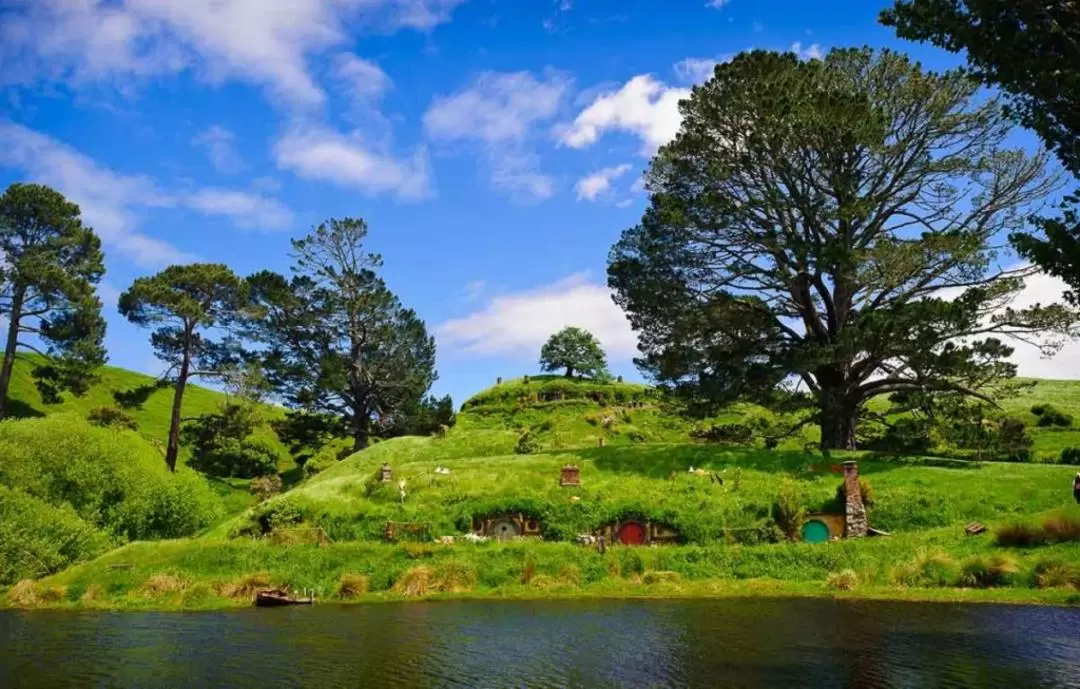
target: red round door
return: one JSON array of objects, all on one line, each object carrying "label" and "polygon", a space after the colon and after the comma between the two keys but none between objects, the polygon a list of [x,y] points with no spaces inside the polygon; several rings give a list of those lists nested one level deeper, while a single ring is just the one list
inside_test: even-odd
[{"label": "red round door", "polygon": [[645,530],[643,526],[636,522],[627,522],[621,526],[617,534],[619,542],[626,545],[640,545],[645,543]]}]

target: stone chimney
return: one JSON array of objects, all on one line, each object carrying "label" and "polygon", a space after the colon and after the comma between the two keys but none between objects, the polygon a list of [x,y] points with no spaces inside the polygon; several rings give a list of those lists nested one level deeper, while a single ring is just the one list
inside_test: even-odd
[{"label": "stone chimney", "polygon": [[867,535],[868,525],[866,512],[861,493],[859,482],[858,466],[856,461],[844,461],[843,466],[846,501],[845,510],[845,537],[862,537]]}]

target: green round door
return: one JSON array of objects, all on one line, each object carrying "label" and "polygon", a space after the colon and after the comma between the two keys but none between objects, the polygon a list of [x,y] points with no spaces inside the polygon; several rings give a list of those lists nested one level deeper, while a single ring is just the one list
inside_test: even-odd
[{"label": "green round door", "polygon": [[802,529],[802,541],[810,543],[819,543],[828,541],[830,536],[828,526],[823,522],[819,520],[810,520],[805,523]]}]

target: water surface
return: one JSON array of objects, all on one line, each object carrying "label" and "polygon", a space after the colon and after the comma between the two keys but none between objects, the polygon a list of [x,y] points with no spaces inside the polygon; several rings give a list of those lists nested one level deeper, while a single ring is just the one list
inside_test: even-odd
[{"label": "water surface", "polygon": [[449,602],[269,609],[190,613],[0,612],[0,686],[5,687],[318,687],[743,687],[1080,688],[1080,609],[806,600],[739,600],[731,601]]}]

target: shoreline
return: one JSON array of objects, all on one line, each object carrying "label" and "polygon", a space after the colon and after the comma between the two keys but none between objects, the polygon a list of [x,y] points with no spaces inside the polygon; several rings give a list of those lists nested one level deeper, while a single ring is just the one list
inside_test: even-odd
[{"label": "shoreline", "polygon": [[[1080,608],[1080,591],[1073,589],[1030,589],[1015,587],[985,588],[923,588],[869,585],[846,591],[832,589],[822,582],[789,582],[767,579],[737,581],[711,580],[689,581],[676,584],[646,584],[627,581],[621,586],[606,585],[547,591],[520,585],[487,590],[440,592],[417,595],[383,591],[352,598],[327,597],[322,599],[316,598],[315,605],[357,606],[410,603],[473,602],[669,601],[768,600],[820,600],[939,604],[1012,605]],[[214,596],[193,601],[174,597],[124,597],[110,600],[84,601],[44,601],[27,605],[13,604],[6,600],[0,604],[0,611],[139,612],[215,612],[255,608],[250,600]]]}]

